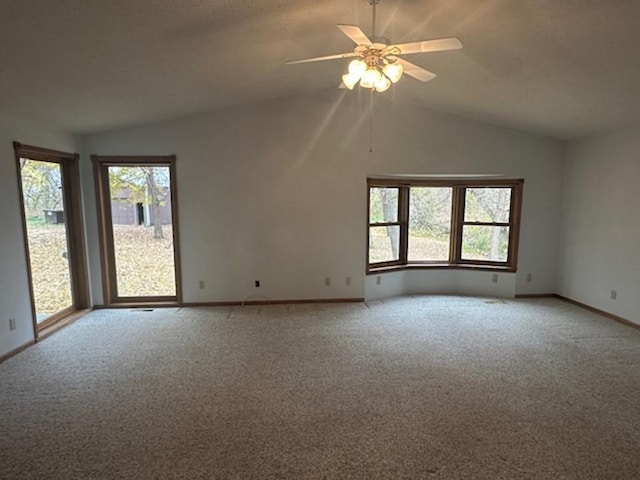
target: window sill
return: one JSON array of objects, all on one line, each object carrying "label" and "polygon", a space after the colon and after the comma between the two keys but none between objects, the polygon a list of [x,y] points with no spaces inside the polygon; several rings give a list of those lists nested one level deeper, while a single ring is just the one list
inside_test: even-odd
[{"label": "window sill", "polygon": [[373,275],[383,273],[408,270],[440,270],[444,269],[465,270],[476,270],[497,272],[510,273],[516,273],[516,268],[509,266],[474,264],[431,263],[425,264],[413,263],[415,264],[390,265],[377,267],[368,267],[366,274],[369,275]]}]

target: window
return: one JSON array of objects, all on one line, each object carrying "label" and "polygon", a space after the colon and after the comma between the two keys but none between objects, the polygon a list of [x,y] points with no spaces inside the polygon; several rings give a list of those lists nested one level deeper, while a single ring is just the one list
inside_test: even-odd
[{"label": "window", "polygon": [[370,261],[380,265],[386,265],[397,264],[400,260],[400,188],[394,187],[371,187],[370,192],[369,223],[369,243]]},{"label": "window", "polygon": [[461,261],[506,262],[508,257],[511,201],[511,187],[506,187],[464,188],[464,219],[462,223]]},{"label": "window", "polygon": [[490,180],[486,181],[466,180],[406,180],[368,179],[369,193],[368,248],[367,271],[377,271],[419,267],[426,268],[482,268],[515,271],[517,264],[517,248],[523,180]]},{"label": "window", "polygon": [[425,261],[448,262],[450,251],[451,229],[452,191],[450,187],[417,187],[409,189],[408,247],[408,252],[407,256],[408,262],[420,262]]}]

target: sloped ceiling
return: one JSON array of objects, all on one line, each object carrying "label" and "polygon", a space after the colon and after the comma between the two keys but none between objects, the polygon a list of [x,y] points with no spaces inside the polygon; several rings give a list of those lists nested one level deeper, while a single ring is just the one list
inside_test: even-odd
[{"label": "sloped ceiling", "polygon": [[[337,61],[299,65],[284,65],[286,60],[350,51],[353,44],[334,26],[338,23],[357,24],[368,34],[371,28],[371,9],[368,0],[3,0],[0,5],[0,109],[6,112],[41,119],[70,132],[85,133],[121,127],[270,98],[337,87],[347,61]],[[378,9],[378,32],[396,43],[457,35],[465,45],[462,51],[422,54],[406,58],[438,74],[437,78],[423,85],[406,77],[389,92],[399,103],[407,101],[442,111],[561,138],[574,138],[640,121],[640,3],[636,0],[381,0]]]}]

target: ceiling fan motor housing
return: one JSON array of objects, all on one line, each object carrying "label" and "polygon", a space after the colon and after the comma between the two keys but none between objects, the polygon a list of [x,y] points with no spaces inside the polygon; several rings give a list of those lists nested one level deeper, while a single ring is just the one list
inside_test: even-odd
[{"label": "ceiling fan motor housing", "polygon": [[381,51],[373,48],[366,51],[364,55],[364,60],[368,67],[375,67],[379,65],[381,56]]},{"label": "ceiling fan motor housing", "polygon": [[[374,67],[379,65],[386,55],[385,49],[386,49],[389,43],[388,39],[380,37],[378,37],[371,47],[367,47],[361,54],[362,58],[369,67]],[[356,51],[357,54],[357,48]]]}]

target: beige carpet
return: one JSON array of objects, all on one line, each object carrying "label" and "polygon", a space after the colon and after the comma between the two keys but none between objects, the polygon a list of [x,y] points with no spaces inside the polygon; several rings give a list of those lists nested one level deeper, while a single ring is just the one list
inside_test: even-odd
[{"label": "beige carpet", "polygon": [[503,302],[479,298],[425,296],[365,304],[169,309],[150,312],[98,311],[0,365],[0,479],[271,479],[280,478],[303,479],[640,479],[640,332],[554,299]]}]

